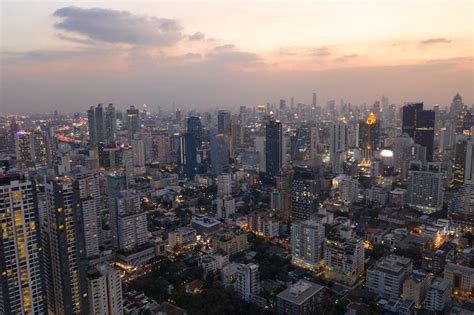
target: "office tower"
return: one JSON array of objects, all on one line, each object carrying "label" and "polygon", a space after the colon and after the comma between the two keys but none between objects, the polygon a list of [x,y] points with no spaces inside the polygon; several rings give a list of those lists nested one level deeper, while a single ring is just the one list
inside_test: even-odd
[{"label": "office tower", "polygon": [[300,222],[293,222],[291,226],[291,246],[292,264],[305,269],[314,270],[316,269],[322,258],[322,245],[324,241],[325,233],[325,229],[323,225],[311,220],[307,220]]},{"label": "office tower", "polygon": [[179,142],[178,155],[178,169],[180,174],[185,176],[190,179],[196,174],[197,170],[197,143],[196,139],[194,135],[189,133],[184,133],[186,134],[180,136]]},{"label": "office tower", "polygon": [[48,135],[39,128],[31,133],[31,137],[32,149],[35,164],[41,166],[46,166],[50,162],[49,157],[50,156],[48,151],[49,147]]},{"label": "office tower", "polygon": [[266,124],[265,133],[265,145],[266,173],[272,176],[276,176],[280,171],[282,167],[283,149],[283,139],[282,124],[277,121],[271,120]]},{"label": "office tower", "polygon": [[462,99],[462,98],[458,92],[454,97],[449,109],[449,115],[451,119],[456,119],[458,116],[459,112],[463,109],[464,105]]},{"label": "office tower", "polygon": [[257,151],[258,159],[258,166],[257,168],[259,172],[266,172],[266,160],[265,141],[265,137],[263,136],[256,136],[254,140],[254,146],[256,153]]},{"label": "office tower", "polygon": [[120,156],[121,160],[120,161],[119,168],[125,173],[127,184],[127,189],[133,183],[134,179],[134,171],[133,154],[133,150],[131,146],[129,145],[124,145],[120,147]]},{"label": "office tower", "polygon": [[280,111],[285,111],[286,109],[286,100],[282,99],[280,99],[279,103],[279,107]]},{"label": "office tower", "polygon": [[129,109],[127,109],[127,120],[128,138],[130,144],[131,140],[135,138],[135,135],[139,132],[140,128],[140,123],[139,110],[135,108],[136,107],[132,105]]},{"label": "office tower", "polygon": [[34,155],[32,144],[29,132],[19,131],[15,135],[16,159],[21,163],[22,167],[27,167],[33,165]]},{"label": "office tower", "polygon": [[104,111],[102,105],[103,104],[98,104],[98,105],[95,109],[95,124],[97,140],[98,143],[105,143],[105,118]]},{"label": "office tower", "polygon": [[211,169],[213,174],[217,175],[223,172],[229,172],[229,139],[227,135],[223,134],[212,135],[210,140],[211,150]]},{"label": "office tower", "polygon": [[315,93],[313,93],[312,98],[312,106],[315,107],[317,106],[317,94]]},{"label": "office tower", "polygon": [[43,297],[43,279],[40,252],[39,218],[34,184],[22,174],[12,172],[3,174],[0,178],[0,275],[0,314],[45,314],[45,305]]},{"label": "office tower", "polygon": [[231,115],[229,111],[225,110],[219,110],[218,113],[218,124],[217,133],[220,134],[230,135],[231,131]]},{"label": "office tower", "polygon": [[315,182],[312,170],[304,167],[294,167],[294,173],[292,187],[292,218],[295,219],[308,220],[315,209],[314,202],[316,198],[316,182]]},{"label": "office tower", "polygon": [[[170,142],[170,137],[166,134],[158,133],[160,134],[153,134],[152,137],[152,144],[153,160],[162,163],[166,163],[170,161],[171,156],[170,147],[171,147]],[[195,136],[194,134],[193,137]]]},{"label": "office tower", "polygon": [[414,142],[412,138],[407,134],[400,134],[402,135],[396,137],[395,139],[394,152],[394,166],[396,170],[401,170],[402,166],[410,152],[410,148],[413,146]]},{"label": "office tower", "polygon": [[468,184],[474,185],[474,140],[471,140],[471,141],[467,143],[466,154],[466,161],[465,168],[464,181],[467,185]]},{"label": "office tower", "polygon": [[[467,155],[468,142],[465,138],[457,142],[455,146],[455,155],[453,167],[453,179],[455,184],[460,185],[464,184],[465,175],[466,171],[465,168],[468,164],[466,159]],[[472,165],[472,161],[471,162]]]},{"label": "office tower", "polygon": [[470,129],[472,125],[473,119],[471,112],[467,109],[467,106],[463,106],[462,110],[458,113],[456,121],[456,133],[459,134],[470,134]]},{"label": "office tower", "polygon": [[372,268],[367,271],[366,278],[366,286],[369,291],[379,294],[386,294],[390,296],[398,298],[402,291],[403,282],[409,274],[411,274],[413,267],[411,259],[401,256],[391,255],[381,258]]},{"label": "office tower", "polygon": [[236,290],[242,300],[249,302],[251,301],[252,297],[258,295],[260,291],[260,283],[259,266],[256,264],[250,263],[248,264],[244,264],[239,266],[237,274],[236,286]]},{"label": "office tower", "polygon": [[365,253],[363,240],[361,239],[351,237],[346,239],[341,238],[329,239],[325,241],[324,251],[325,273],[325,277],[334,281],[352,285],[364,274],[364,265]]},{"label": "office tower", "polygon": [[175,121],[178,123],[180,123],[182,119],[181,114],[181,109],[176,109],[175,114]]},{"label": "office tower", "polygon": [[236,120],[234,120],[231,125],[230,147],[230,156],[233,157],[235,156],[237,148],[238,148],[242,146],[244,141],[244,130],[242,125]]},{"label": "office tower", "polygon": [[117,123],[116,112],[114,107],[113,104],[109,104],[107,108],[106,107],[105,118],[105,142],[108,144],[114,144],[116,143]]},{"label": "office tower", "polygon": [[79,204],[79,195],[78,182],[69,177],[64,176],[46,180],[45,186],[47,211],[45,215],[42,236],[46,284],[46,294],[49,313],[58,314],[88,314],[86,275],[86,267],[84,257],[84,251],[83,218]]},{"label": "office tower", "polygon": [[202,141],[202,128],[201,119],[198,117],[193,116],[195,117],[189,117],[187,121],[187,132],[193,135],[196,139],[197,144],[200,148]]},{"label": "office tower", "polygon": [[100,201],[99,176],[98,172],[86,169],[84,166],[75,166],[72,170],[71,174],[74,179],[78,183],[79,205],[82,210],[82,220],[84,228],[85,252],[85,257],[87,258],[98,257],[100,253],[99,250],[101,224],[100,215],[101,215],[100,210],[101,206]]},{"label": "office tower", "polygon": [[357,140],[358,147],[364,150],[380,150],[380,121],[378,121],[376,116],[372,111],[365,121],[360,121],[358,124],[358,142]]},{"label": "office tower", "polygon": [[425,213],[432,213],[441,210],[443,205],[443,173],[439,170],[432,169],[430,166],[422,168],[421,163],[411,163],[408,173],[408,204]]},{"label": "office tower", "polygon": [[436,278],[431,284],[428,290],[427,298],[426,309],[433,312],[442,312],[445,308],[451,297],[451,287],[447,281],[442,278]]},{"label": "office tower", "polygon": [[110,220],[109,219],[112,238],[112,246],[118,249],[118,214],[116,210],[117,208],[117,199],[121,191],[126,189],[126,178],[125,174],[118,172],[112,172],[107,175],[107,197],[108,205]]},{"label": "office tower", "polygon": [[88,294],[90,310],[90,314],[113,315],[119,315],[123,314],[122,286],[120,276],[120,271],[112,267],[105,265],[100,265],[87,272],[87,276]]},{"label": "office tower", "polygon": [[91,106],[89,110],[87,111],[88,121],[89,142],[89,147],[95,147],[97,144],[97,133],[96,126],[95,111],[95,107]]},{"label": "office tower", "polygon": [[232,193],[232,175],[228,173],[223,173],[225,174],[219,174],[217,177],[217,194],[228,195]]},{"label": "office tower", "polygon": [[341,174],[343,170],[343,164],[345,157],[347,146],[347,125],[338,121],[337,123],[331,123],[330,128],[330,141],[329,145],[330,155],[330,160],[332,167],[332,172],[336,174]]},{"label": "office tower", "polygon": [[145,141],[142,139],[133,139],[131,143],[132,145],[133,156],[133,160],[134,166],[138,167],[142,167],[145,166],[146,159],[145,158]]},{"label": "office tower", "polygon": [[[146,213],[140,209],[140,197],[137,192],[128,190],[119,192],[116,201],[116,208],[111,210],[115,213],[111,215],[111,224],[117,224],[117,234],[111,236],[117,239],[117,248],[121,250],[132,250],[148,242],[147,221]],[[112,221],[113,218],[116,222]]]},{"label": "office tower", "polygon": [[322,302],[323,291],[324,287],[318,284],[302,279],[300,279],[289,287],[278,294],[276,304],[276,314],[281,315],[308,315],[317,314]]},{"label": "office tower", "polygon": [[407,134],[413,139],[416,144],[419,144],[427,148],[427,161],[433,161],[434,135],[435,113],[431,110],[423,110],[423,103],[411,103],[402,107],[402,132]]}]

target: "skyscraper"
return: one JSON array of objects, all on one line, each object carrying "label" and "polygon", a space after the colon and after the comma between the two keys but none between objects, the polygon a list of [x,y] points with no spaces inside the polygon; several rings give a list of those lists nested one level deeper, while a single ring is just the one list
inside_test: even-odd
[{"label": "skyscraper", "polygon": [[229,111],[225,110],[219,110],[218,113],[218,128],[217,133],[220,134],[230,135],[231,129],[231,115]]},{"label": "skyscraper", "polygon": [[279,106],[280,111],[285,111],[286,109],[286,100],[284,99],[280,99]]},{"label": "skyscraper", "polygon": [[266,173],[272,176],[276,176],[280,171],[282,166],[283,144],[283,138],[282,125],[279,121],[271,120],[266,124],[265,135],[265,149],[266,169]]},{"label": "skyscraper", "polygon": [[423,110],[423,103],[411,103],[403,106],[402,113],[402,132],[408,134],[414,140],[416,144],[419,144],[427,148],[427,155],[426,157],[429,162],[433,161],[434,136],[435,116],[435,112],[431,110]]},{"label": "skyscraper", "polygon": [[106,143],[110,144],[114,144],[116,143],[117,121],[116,116],[116,112],[114,107],[113,104],[109,104],[107,108],[106,107],[105,120],[105,139]]},{"label": "skyscraper", "polygon": [[99,240],[101,226],[100,215],[100,206],[99,174],[96,171],[88,170],[83,166],[77,166],[72,169],[72,176],[77,182],[78,186],[79,202],[82,212],[82,220],[84,228],[85,252],[86,259],[99,256]]},{"label": "skyscraper", "polygon": [[314,201],[316,197],[316,190],[314,177],[311,169],[306,168],[302,167],[294,167],[294,174],[292,186],[292,215],[293,219],[308,220],[315,209],[314,208]]},{"label": "skyscraper", "polygon": [[87,297],[86,274],[84,255],[84,242],[83,219],[79,202],[79,193],[78,182],[68,176],[47,179],[45,184],[46,200],[46,210],[42,232],[42,237],[44,256],[46,280],[46,294],[49,313],[58,314],[89,314]]},{"label": "skyscraper", "polygon": [[96,129],[97,141],[99,143],[105,143],[105,118],[104,111],[102,105],[103,104],[98,104],[98,105],[95,109],[95,125]]},{"label": "skyscraper", "polygon": [[21,164],[21,168],[25,168],[33,165],[34,155],[30,134],[29,132],[19,131],[15,135],[16,158]]},{"label": "skyscraper", "polygon": [[178,169],[180,174],[184,175],[188,178],[193,178],[194,174],[196,174],[197,170],[197,143],[196,139],[194,135],[189,133],[184,133],[186,134],[180,136],[179,140],[178,157]]},{"label": "skyscraper", "polygon": [[220,173],[229,171],[229,139],[227,135],[221,134],[216,135],[211,137],[210,141],[211,147],[211,164],[212,174],[219,175]]},{"label": "skyscraper", "polygon": [[458,185],[462,185],[464,182],[465,173],[465,168],[468,164],[466,159],[467,155],[467,150],[468,146],[467,143],[468,143],[466,139],[462,139],[457,142],[455,146],[455,157],[453,167],[453,172],[454,182]]},{"label": "skyscraper", "polygon": [[97,143],[97,133],[96,126],[95,111],[95,107],[91,106],[89,110],[87,111],[88,121],[89,142],[89,147],[95,147]]},{"label": "skyscraper", "polygon": [[13,172],[0,177],[0,283],[0,314],[45,314],[45,305],[43,297],[43,278],[41,264],[39,237],[39,219],[34,184],[19,173]]},{"label": "skyscraper", "polygon": [[135,108],[136,107],[132,105],[127,111],[127,119],[128,139],[131,144],[131,140],[134,139],[135,135],[140,129],[140,123],[139,110]]},{"label": "skyscraper", "polygon": [[110,226],[112,237],[112,246],[118,249],[118,212],[116,211],[117,207],[118,197],[121,191],[126,189],[127,186],[125,174],[118,172],[113,172],[107,175],[107,189],[108,205],[110,220]]},{"label": "skyscraper", "polygon": [[474,140],[471,140],[471,141],[467,143],[466,152],[466,159],[465,170],[464,181],[467,185],[468,184],[474,185]]},{"label": "skyscraper", "polygon": [[330,153],[330,159],[332,166],[332,173],[338,174],[342,173],[342,167],[346,152],[347,146],[347,138],[348,134],[347,129],[347,125],[340,122],[330,124],[330,141],[329,145]]},{"label": "skyscraper", "polygon": [[201,146],[202,138],[202,128],[201,119],[196,116],[192,116],[194,117],[189,117],[187,121],[187,132],[192,134],[195,136],[197,143],[198,146]]}]

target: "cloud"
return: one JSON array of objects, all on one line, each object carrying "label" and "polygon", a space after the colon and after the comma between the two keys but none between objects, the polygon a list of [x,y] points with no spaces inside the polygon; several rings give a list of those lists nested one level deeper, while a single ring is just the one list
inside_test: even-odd
[{"label": "cloud", "polygon": [[[7,61],[32,61],[36,62],[41,61],[51,61],[76,60],[80,58],[84,58],[100,56],[106,54],[104,53],[110,54],[112,51],[102,48],[84,48],[86,49],[68,50],[35,50],[23,52],[4,52],[2,53],[6,58]],[[117,52],[115,49],[113,52]]]},{"label": "cloud", "polygon": [[188,39],[192,41],[199,41],[204,39],[205,37],[204,33],[200,32],[198,32],[194,33],[195,34],[189,36]]},{"label": "cloud", "polygon": [[329,48],[325,47],[320,47],[322,48],[313,49],[310,54],[311,56],[320,57],[325,57],[331,55]]},{"label": "cloud", "polygon": [[262,64],[263,62],[262,58],[258,54],[237,50],[234,45],[230,44],[216,47],[215,46],[214,50],[207,54],[208,60],[215,63],[225,64],[229,64],[245,66],[253,65]]},{"label": "cloud", "polygon": [[346,54],[348,55],[344,55],[335,59],[335,61],[340,62],[345,62],[358,57],[358,55],[356,54]]},{"label": "cloud", "polygon": [[179,41],[183,38],[182,29],[181,25],[176,20],[144,16],[138,15],[134,15],[129,12],[109,9],[94,8],[86,9],[72,6],[62,8],[55,11],[53,15],[63,20],[54,25],[56,29],[85,36],[88,39],[102,42],[115,43],[121,43],[137,45],[150,45],[162,47],[170,46]]},{"label": "cloud", "polygon": [[451,43],[451,40],[447,38],[433,38],[429,39],[423,40],[420,42],[420,44],[425,45],[438,44],[443,43],[448,44],[446,43]]},{"label": "cloud", "polygon": [[230,50],[235,48],[235,45],[231,44],[226,44],[224,45],[215,47],[214,49],[215,51],[226,50]]},{"label": "cloud", "polygon": [[182,56],[186,59],[201,59],[202,55],[199,53],[195,53],[189,52]]}]

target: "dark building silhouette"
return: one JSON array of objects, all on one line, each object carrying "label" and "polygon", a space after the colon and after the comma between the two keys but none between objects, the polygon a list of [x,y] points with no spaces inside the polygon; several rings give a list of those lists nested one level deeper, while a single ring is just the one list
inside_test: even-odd
[{"label": "dark building silhouette", "polygon": [[266,162],[266,173],[273,176],[277,176],[282,166],[283,137],[282,130],[282,123],[272,120],[270,120],[266,125],[265,136],[266,144],[265,142]]},{"label": "dark building silhouette", "polygon": [[407,133],[410,137],[414,139],[415,143],[423,146],[427,148],[427,152],[426,157],[429,162],[433,161],[434,136],[435,116],[435,112],[432,110],[423,110],[423,103],[411,103],[403,106],[402,119],[402,133]]}]

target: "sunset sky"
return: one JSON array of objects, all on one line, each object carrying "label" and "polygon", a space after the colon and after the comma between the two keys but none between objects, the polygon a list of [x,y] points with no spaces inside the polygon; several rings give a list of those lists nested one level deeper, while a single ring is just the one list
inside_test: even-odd
[{"label": "sunset sky", "polygon": [[95,1],[67,2],[19,1],[1,1],[1,44],[0,111],[21,113],[59,109],[67,112],[84,110],[92,104],[112,102],[120,108],[146,103],[151,107],[169,108],[174,101],[177,107],[198,109],[244,105],[251,106],[294,96],[296,102],[310,102],[312,92],[317,92],[319,105],[331,99],[342,99],[357,104],[371,104],[385,93],[393,103],[424,101],[429,107],[436,103],[447,105],[458,91],[468,105],[474,103],[474,1],[384,1],[281,1],[276,4],[269,1],[172,1]]}]

